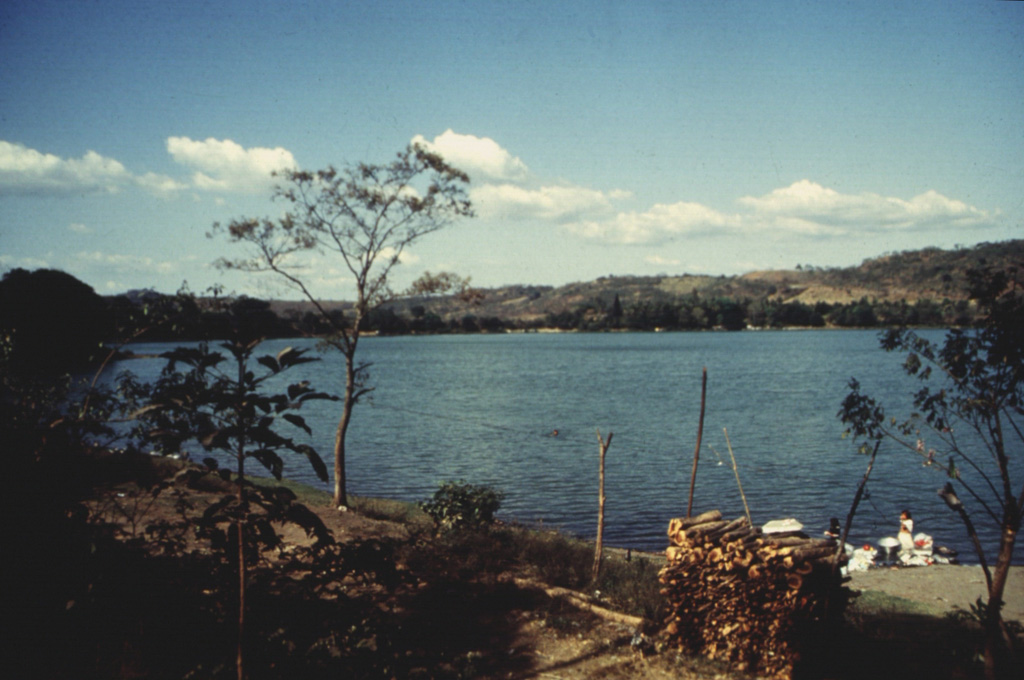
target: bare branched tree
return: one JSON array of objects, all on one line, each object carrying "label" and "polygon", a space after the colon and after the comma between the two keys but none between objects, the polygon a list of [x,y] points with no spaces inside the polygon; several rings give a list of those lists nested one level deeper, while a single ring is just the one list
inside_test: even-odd
[{"label": "bare branched tree", "polygon": [[[968,272],[971,296],[983,315],[975,328],[949,330],[940,345],[906,329],[892,329],[881,338],[882,349],[905,353],[904,371],[922,380],[922,386],[914,395],[912,413],[902,421],[887,413],[883,405],[863,392],[855,379],[838,415],[847,425],[847,433],[870,442],[893,441],[922,459],[926,466],[945,473],[949,479],[939,493],[947,505],[961,516],[984,571],[989,598],[986,607],[979,607],[986,633],[985,668],[987,678],[1001,677],[1014,651],[1014,640],[1002,620],[1001,609],[1016,542],[1024,517],[1024,485],[1020,469],[1024,459],[1024,281],[1016,266],[1001,270],[986,267]],[[968,512],[968,504],[999,531],[993,567]],[[955,486],[968,495],[964,501],[955,493]]]},{"label": "bare branched tree", "polygon": [[[250,272],[273,273],[310,303],[332,333],[324,341],[343,355],[345,362],[345,389],[334,444],[334,504],[340,508],[347,507],[345,443],[354,405],[370,390],[365,379],[367,365],[356,363],[357,349],[369,312],[396,297],[389,284],[391,273],[410,244],[458,219],[474,215],[467,193],[469,177],[420,145],[411,144],[387,164],[373,165],[361,163],[338,170],[332,167],[313,172],[289,170],[281,173],[282,183],[275,190],[273,198],[286,201],[290,208],[278,219],[237,219],[224,226],[214,225],[214,233],[225,233],[231,242],[241,244],[249,250],[247,258],[220,260],[221,268]],[[314,254],[337,256],[349,272],[356,297],[350,312],[344,315],[331,314],[315,288],[308,260]]]}]

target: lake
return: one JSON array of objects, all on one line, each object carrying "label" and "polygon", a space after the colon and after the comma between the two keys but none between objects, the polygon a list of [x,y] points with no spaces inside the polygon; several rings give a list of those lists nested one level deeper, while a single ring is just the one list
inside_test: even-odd
[{"label": "lake", "polygon": [[[836,414],[852,376],[896,413],[904,413],[919,382],[901,373],[902,356],[881,351],[875,331],[802,330],[692,333],[514,334],[362,338],[358,358],[371,364],[372,397],[357,405],[348,440],[349,493],[421,501],[448,478],[493,486],[506,494],[500,515],[520,522],[558,528],[588,538],[597,532],[598,432],[615,434],[606,458],[606,543],[646,550],[663,550],[668,520],[685,514],[698,425],[702,367],[708,370],[706,415],[693,512],[718,508],[730,519],[745,513],[722,428],[727,429],[754,523],[796,517],[813,537],[822,534],[832,516],[844,521],[868,460],[843,433]],[[935,494],[947,478],[905,450],[884,443],[849,538],[857,546],[897,532],[901,509],[913,511],[916,529],[933,535],[937,544],[956,548],[965,562],[977,562],[959,518]],[[286,383],[308,378],[315,388],[341,394],[343,370],[340,354],[325,354],[322,362],[300,366],[284,376]],[[313,444],[329,464],[340,405],[318,401],[302,414],[314,429]],[[961,492],[993,561],[998,535],[990,520]],[[305,460],[286,461],[285,476],[320,486]],[[153,377],[163,363],[155,360],[133,360],[119,363],[142,377]],[[134,345],[135,352],[163,351],[169,344]],[[275,352],[290,342],[270,341],[257,354]],[[1015,474],[1019,488],[1022,462],[1017,455]],[[1024,564],[1024,550],[1018,545],[1015,562]],[[942,332],[928,331],[925,336],[941,340]]]}]

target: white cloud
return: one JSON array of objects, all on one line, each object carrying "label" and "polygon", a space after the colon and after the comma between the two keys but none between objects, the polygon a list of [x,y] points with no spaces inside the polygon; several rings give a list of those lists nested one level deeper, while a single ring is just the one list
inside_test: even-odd
[{"label": "white cloud", "polygon": [[722,233],[821,236],[970,228],[991,226],[999,213],[986,211],[930,190],[907,200],[873,193],[845,194],[805,179],[759,197],[747,196],[738,199],[740,210],[729,214],[696,202],[659,203],[641,211],[618,211],[614,203],[631,197],[632,193],[620,190],[600,191],[563,182],[546,184],[530,174],[525,163],[491,139],[462,134],[449,130],[429,141],[419,134],[412,141],[440,154],[472,176],[477,172],[484,180],[474,184],[469,194],[478,215],[481,219],[550,221],[583,238],[613,244],[659,244],[682,236],[711,236]]},{"label": "white cloud", "polygon": [[8,270],[12,269],[21,268],[30,270],[51,268],[52,266],[48,260],[36,257],[16,257],[4,254],[0,254],[0,269]]},{"label": "white cloud", "polygon": [[80,251],[73,256],[76,261],[97,264],[120,271],[127,271],[140,270],[164,274],[172,273],[179,269],[175,262],[157,260],[151,257],[111,253],[106,253],[99,251]]},{"label": "white cloud", "polygon": [[970,228],[991,225],[994,214],[946,197],[932,190],[907,200],[870,193],[853,195],[843,194],[807,180],[803,180],[760,197],[742,197],[737,202],[747,210],[733,214],[726,214],[698,203],[688,202],[655,205],[643,212],[621,212],[608,219],[579,220],[565,226],[572,232],[588,239],[617,244],[658,244],[680,236],[711,235],[722,232],[745,233],[769,232],[775,235],[840,236],[852,233],[879,233],[903,231]]},{"label": "white cloud", "polygon": [[194,170],[191,180],[197,189],[212,191],[258,192],[268,190],[273,184],[271,173],[275,171],[296,168],[297,164],[291,152],[281,147],[273,148],[254,147],[247,149],[231,140],[218,140],[211,137],[199,142],[186,137],[169,137],[166,143],[167,151],[176,162]]},{"label": "white cloud", "polygon": [[52,154],[45,154],[22,145],[0,140],[0,194],[56,195],[77,193],[116,192],[133,178],[122,164],[90,150],[80,158],[65,159]]},{"label": "white cloud", "polygon": [[82,234],[89,234],[93,232],[87,225],[80,223],[71,223],[68,227],[69,230],[75,233]]},{"label": "white cloud", "polygon": [[528,175],[528,168],[522,160],[514,156],[490,138],[459,134],[450,129],[428,142],[422,135],[417,135],[411,140],[413,144],[419,144],[428,150],[440,155],[453,166],[468,173],[472,180],[477,173],[486,177],[501,180],[522,180]]},{"label": "white cloud", "polygon": [[126,187],[134,184],[156,194],[167,195],[182,188],[181,184],[168,177],[153,173],[137,176],[126,169],[122,163],[90,150],[80,158],[65,158],[31,149],[22,145],[0,140],[0,195],[28,195],[51,196],[94,193],[115,193]]},{"label": "white cloud", "polygon": [[988,225],[994,216],[988,212],[944,196],[931,190],[907,200],[871,193],[843,194],[808,180],[801,180],[787,187],[777,189],[761,197],[746,196],[738,200],[740,204],[753,210],[753,218],[768,219],[767,225],[780,230],[808,234],[842,234],[852,232],[932,229],[939,228],[961,228]]},{"label": "white cloud", "polygon": [[709,234],[734,229],[738,226],[738,219],[697,203],[679,202],[672,204],[657,204],[644,212],[622,212],[607,220],[601,221],[593,220],[576,222],[566,225],[570,231],[586,238],[605,242],[630,245],[662,243],[684,235]]},{"label": "white cloud", "polygon": [[[420,258],[407,250],[403,250],[399,255],[399,264],[414,264],[420,261]],[[396,249],[392,247],[386,247],[380,251],[377,262],[385,262],[395,255]]]},{"label": "white cloud", "polygon": [[644,258],[644,261],[650,264],[658,266],[678,266],[682,264],[681,260],[673,258],[667,258],[657,255],[652,255]]},{"label": "white cloud", "polygon": [[187,185],[167,176],[149,172],[143,175],[135,177],[135,183],[139,186],[156,195],[165,197],[186,189]]},{"label": "white cloud", "polygon": [[509,184],[487,184],[471,189],[470,199],[481,218],[524,219],[545,219],[552,220],[579,219],[585,216],[612,213],[612,200],[629,196],[628,192],[615,191],[607,193],[582,187],[568,186],[548,186],[532,189]]}]

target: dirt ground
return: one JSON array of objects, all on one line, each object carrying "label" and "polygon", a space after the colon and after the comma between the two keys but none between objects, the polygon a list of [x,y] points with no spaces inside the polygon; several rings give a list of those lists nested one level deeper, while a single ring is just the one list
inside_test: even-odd
[{"label": "dirt ground", "polygon": [[[503,678],[545,678],[551,680],[574,678],[636,678],[654,680],[681,678],[696,680],[732,680],[750,677],[701,660],[689,659],[670,650],[650,649],[645,653],[634,651],[630,645],[634,630],[629,626],[583,615],[560,628],[527,607],[518,613],[516,636],[509,653],[529,658],[528,669],[486,677]],[[979,597],[988,600],[984,575],[981,566],[934,565],[928,567],[878,568],[865,572],[854,572],[846,585],[853,593],[876,592],[911,601],[921,606],[908,608],[915,614],[924,613],[938,620],[956,611],[969,612]],[[1004,619],[1024,622],[1024,568],[1014,567],[1011,571],[1004,596]],[[353,513],[329,513],[325,516],[337,536],[355,536],[384,529],[382,525]],[[898,605],[901,615],[907,613],[902,605]]]},{"label": "dirt ground", "polygon": [[[887,568],[882,567],[863,572],[854,572],[848,586],[855,591],[878,591],[920,603],[936,616],[942,616],[955,611],[969,611],[979,598],[988,600],[984,574],[981,566],[934,565],[925,567]],[[1024,568],[1012,567],[1004,594],[1003,619],[1024,622]]]},{"label": "dirt ground", "polygon": [[[634,623],[609,620],[579,607],[568,598],[553,597],[541,586],[525,587],[510,575],[506,581],[483,588],[448,584],[444,601],[415,596],[407,600],[423,611],[407,612],[410,621],[417,621],[428,646],[433,636],[444,635],[452,616],[464,618],[457,630],[471,640],[459,648],[459,677],[515,679],[623,678],[728,680],[747,677],[702,660],[683,657],[654,638],[638,640]],[[978,597],[985,597],[985,582],[980,568],[954,565],[895,569],[881,568],[854,574],[847,586],[855,592],[879,592],[919,604],[928,617],[942,618],[946,613],[969,609]],[[411,537],[410,528],[400,522],[372,518],[355,511],[340,512],[322,504],[310,504],[340,543],[383,538],[400,542]],[[1017,568],[1012,572],[1006,593],[1005,618],[1024,622],[1024,570]],[[115,505],[127,506],[134,493],[130,485],[106,490],[91,504],[94,513],[116,521]],[[147,522],[174,516],[177,512],[168,494],[137,509]],[[190,489],[197,512],[227,491],[212,480],[213,489]],[[300,530],[285,527],[281,531],[286,542],[300,544],[308,541]],[[455,677],[424,667],[421,677]],[[430,588],[426,582],[416,587]]]},{"label": "dirt ground", "polygon": [[[476,658],[481,659],[480,670],[466,674],[475,678],[499,680],[562,680],[586,678],[668,680],[730,680],[738,677],[719,665],[656,648],[655,641],[644,638],[641,646],[633,647],[637,628],[632,622],[610,621],[589,612],[568,598],[554,598],[543,592],[543,583],[525,587],[521,582],[515,586],[519,593],[501,614],[507,624],[500,639],[493,642],[501,649],[480,649]],[[392,521],[369,518],[357,512],[338,512],[325,507],[315,509],[339,541],[354,540],[384,536],[395,538],[408,538],[408,528]],[[286,528],[285,535],[290,541],[303,542],[304,536],[293,528]],[[469,652],[467,656],[472,666],[474,652]]]}]

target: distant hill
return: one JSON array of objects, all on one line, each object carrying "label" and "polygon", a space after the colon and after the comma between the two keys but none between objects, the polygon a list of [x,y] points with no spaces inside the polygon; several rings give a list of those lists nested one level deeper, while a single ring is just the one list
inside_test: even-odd
[{"label": "distant hill", "polygon": [[886,254],[865,260],[859,266],[842,268],[803,267],[792,270],[757,271],[737,276],[676,275],[672,276],[614,276],[556,287],[517,285],[482,290],[484,298],[480,304],[468,305],[452,298],[410,298],[393,303],[390,307],[398,314],[407,315],[418,305],[445,319],[467,314],[523,322],[534,321],[589,305],[606,309],[618,295],[622,307],[675,301],[694,296],[704,299],[727,298],[738,300],[772,299],[784,302],[847,304],[866,298],[870,301],[914,304],[920,300],[957,302],[967,298],[966,271],[983,263],[1002,267],[1013,265],[1024,268],[1024,239],[949,250],[934,248]]},{"label": "distant hill", "polygon": [[846,303],[863,298],[894,302],[904,300],[911,303],[921,300],[962,300],[967,294],[966,271],[987,264],[1002,268],[1013,265],[1024,268],[1024,239],[998,243],[983,243],[973,247],[950,250],[931,248],[887,254],[866,260],[856,267],[822,269],[813,267],[799,271],[752,272],[740,278],[773,283],[785,288],[787,296],[805,303],[827,302],[832,303]]},{"label": "distant hill", "polygon": [[[949,250],[934,248],[886,254],[843,269],[802,266],[795,269],[751,272],[737,276],[676,275],[607,277],[556,287],[524,284],[477,290],[470,296],[408,297],[372,311],[364,329],[384,334],[455,333],[556,330],[600,331],[621,330],[653,331],[807,327],[962,326],[975,322],[978,309],[968,301],[967,271],[985,265],[1003,269],[1014,266],[1024,272],[1024,239]],[[311,336],[330,331],[309,302],[256,300],[245,296],[209,308],[204,300],[161,295],[152,291],[136,291],[104,300],[106,325],[103,337],[120,338],[143,332],[152,340],[224,338],[239,322],[267,337]],[[338,321],[347,314],[352,303],[337,301],[320,303]],[[164,315],[167,323],[153,322]]]}]

